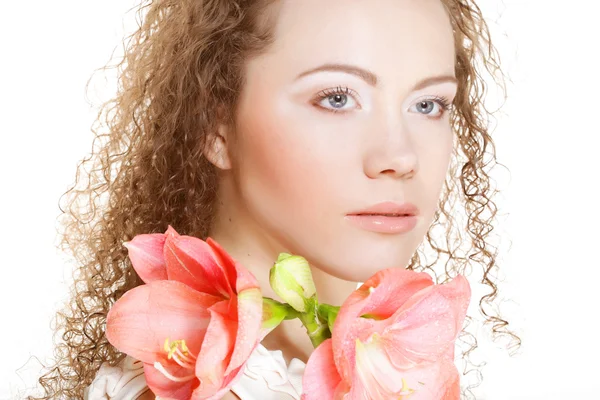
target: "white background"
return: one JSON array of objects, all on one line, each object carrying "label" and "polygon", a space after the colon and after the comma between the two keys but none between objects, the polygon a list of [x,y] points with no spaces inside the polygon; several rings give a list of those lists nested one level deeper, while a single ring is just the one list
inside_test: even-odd
[{"label": "white background", "polygon": [[[510,359],[499,343],[480,341],[487,365],[483,370],[484,382],[476,391],[478,399],[600,399],[600,349],[598,332],[600,277],[598,194],[600,147],[600,6],[592,0],[512,0],[480,2],[489,22],[505,68],[514,82],[508,88],[509,97],[494,131],[499,160],[511,170],[510,178],[497,177],[503,193],[497,200],[502,216],[499,231],[504,239],[499,261],[505,282],[499,288],[506,301],[500,310],[525,341],[519,354]],[[84,98],[84,87],[93,70],[104,65],[122,37],[133,25],[133,14],[125,12],[134,5],[131,0],[41,1],[5,1],[0,8],[0,208],[2,227],[0,234],[0,341],[1,345],[0,398],[21,399],[26,388],[34,385],[38,367],[35,357],[47,362],[52,350],[50,319],[66,296],[71,267],[55,249],[55,220],[59,213],[58,199],[72,181],[77,162],[90,151],[92,135],[89,129],[96,115]],[[114,81],[107,81],[104,90],[114,90]]]}]

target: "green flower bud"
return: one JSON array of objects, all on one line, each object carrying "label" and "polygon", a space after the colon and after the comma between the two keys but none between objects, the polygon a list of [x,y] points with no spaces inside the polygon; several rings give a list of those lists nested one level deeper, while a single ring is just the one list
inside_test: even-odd
[{"label": "green flower bud", "polygon": [[283,320],[292,318],[296,316],[296,311],[286,304],[283,304],[275,300],[268,298],[263,298],[263,306],[262,325],[262,329],[269,332],[276,328]]},{"label": "green flower bud", "polygon": [[270,271],[270,284],[273,289],[282,299],[299,312],[306,312],[307,308],[316,301],[316,288],[312,276],[309,263],[303,257],[286,253],[281,253],[276,262]]}]

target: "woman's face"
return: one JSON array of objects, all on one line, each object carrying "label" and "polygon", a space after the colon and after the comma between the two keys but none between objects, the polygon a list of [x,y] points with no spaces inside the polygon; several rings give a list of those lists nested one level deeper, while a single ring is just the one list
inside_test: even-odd
[{"label": "woman's face", "polygon": [[[454,45],[451,25],[442,3],[437,0],[394,0],[358,1],[287,0],[279,3],[276,19],[275,42],[266,53],[248,61],[245,86],[241,94],[234,137],[227,140],[235,198],[239,229],[252,226],[252,231],[296,254],[303,255],[315,266],[342,279],[362,282],[378,270],[390,267],[405,267],[430,226],[437,206],[453,146],[453,134],[444,104],[453,102],[457,87],[454,79]],[[419,209],[415,226],[407,231],[393,229],[406,221],[398,217],[360,217],[354,221],[346,216],[383,202],[411,203]]]}]

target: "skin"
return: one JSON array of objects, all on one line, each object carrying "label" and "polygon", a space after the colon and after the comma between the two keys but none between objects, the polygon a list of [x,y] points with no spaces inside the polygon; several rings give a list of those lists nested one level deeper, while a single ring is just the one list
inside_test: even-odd
[{"label": "skin", "polygon": [[[281,1],[274,5],[275,41],[266,53],[247,61],[246,83],[242,91],[234,126],[221,125],[213,145],[204,152],[220,172],[218,211],[210,235],[258,278],[265,296],[277,298],[268,284],[268,271],[280,252],[303,255],[311,263],[320,301],[339,306],[356,286],[381,268],[405,267],[424,237],[434,217],[453,147],[453,137],[448,114],[437,101],[436,97],[445,97],[451,104],[458,88],[453,81],[430,83],[415,91],[415,86],[427,78],[442,76],[454,77],[454,44],[450,21],[440,0],[378,0],[376,4],[362,0],[330,1],[304,0],[300,1]],[[345,215],[384,201],[411,202],[419,208],[418,225],[406,234],[384,234],[362,230],[344,220]],[[294,356],[306,362],[313,349],[298,321],[286,321],[262,342],[266,347],[281,349],[287,362]],[[370,71],[377,77],[377,82],[347,71],[307,72],[325,64],[342,64]],[[317,98],[321,91],[326,91],[325,98]]]}]

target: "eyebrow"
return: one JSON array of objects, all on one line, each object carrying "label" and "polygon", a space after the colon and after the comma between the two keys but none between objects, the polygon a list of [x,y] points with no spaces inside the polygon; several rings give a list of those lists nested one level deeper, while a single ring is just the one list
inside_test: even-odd
[{"label": "eyebrow", "polygon": [[[379,80],[376,74],[366,69],[356,66],[348,64],[328,63],[300,73],[296,78],[297,80],[305,76],[319,72],[327,71],[342,72],[354,75],[360,78],[372,86],[376,86]],[[412,90],[414,91],[419,90],[431,85],[448,82],[452,82],[458,85],[458,81],[457,78],[451,75],[442,75],[438,76],[434,76],[423,79],[415,84]]]}]

